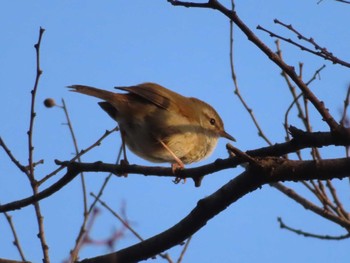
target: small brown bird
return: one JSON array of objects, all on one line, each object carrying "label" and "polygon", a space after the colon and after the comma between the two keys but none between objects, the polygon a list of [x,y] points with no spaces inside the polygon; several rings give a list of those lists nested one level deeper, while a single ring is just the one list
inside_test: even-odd
[{"label": "small brown bird", "polygon": [[68,87],[72,91],[96,97],[105,101],[99,103],[100,107],[108,113],[112,118],[118,122],[121,133],[125,160],[126,162],[125,143],[129,149],[137,155],[149,161],[158,163],[165,162],[171,163],[174,172],[177,168],[183,168],[185,164],[199,161],[207,157],[211,154],[217,143],[218,137],[224,137],[235,142],[235,139],[224,130],[224,125],[222,120],[216,111],[208,104],[198,99],[186,97],[172,91],[154,83],[144,83],[139,85],[127,87],[116,87],[120,90],[126,91],[128,93],[121,94],[82,85],[73,85]]}]

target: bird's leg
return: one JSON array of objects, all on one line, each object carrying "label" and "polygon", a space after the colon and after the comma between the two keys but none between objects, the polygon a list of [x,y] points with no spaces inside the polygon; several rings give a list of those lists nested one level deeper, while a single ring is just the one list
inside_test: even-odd
[{"label": "bird's leg", "polygon": [[[124,159],[123,158],[120,162],[121,165],[129,165],[129,163],[127,159],[126,152],[125,138],[125,134],[124,130],[120,130],[121,132],[122,147]],[[129,175],[126,173],[122,174],[120,175],[126,177]]]},{"label": "bird's leg", "polygon": [[[167,151],[169,152],[176,162],[171,165],[172,167],[172,171],[174,175],[176,171],[178,169],[184,169],[184,165],[183,163],[175,154],[162,140],[158,139],[158,140]],[[176,177],[174,181],[175,183],[179,183],[182,179],[183,178]],[[186,182],[186,178],[184,178],[184,183]]]}]

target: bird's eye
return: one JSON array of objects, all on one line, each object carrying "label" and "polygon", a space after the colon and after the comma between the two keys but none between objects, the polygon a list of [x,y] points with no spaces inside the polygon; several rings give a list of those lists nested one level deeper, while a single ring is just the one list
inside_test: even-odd
[{"label": "bird's eye", "polygon": [[217,121],[213,118],[210,119],[210,124],[214,126],[216,122]]}]

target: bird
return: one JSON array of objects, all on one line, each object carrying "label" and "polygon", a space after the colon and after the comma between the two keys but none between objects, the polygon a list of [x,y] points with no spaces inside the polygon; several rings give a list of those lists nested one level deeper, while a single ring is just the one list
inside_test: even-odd
[{"label": "bird", "polygon": [[97,104],[113,119],[118,123],[121,134],[124,155],[124,159],[128,164],[126,153],[125,145],[135,154],[144,159],[154,163],[171,163],[172,170],[183,169],[185,164],[201,161],[210,155],[216,146],[219,137],[223,137],[235,142],[235,138],[225,131],[223,122],[221,118],[214,108],[205,102],[193,97],[186,97],[179,94],[156,83],[148,82],[132,86],[114,87],[127,93],[118,93],[83,85],[72,85],[67,87],[72,91],[101,99],[102,101]]}]

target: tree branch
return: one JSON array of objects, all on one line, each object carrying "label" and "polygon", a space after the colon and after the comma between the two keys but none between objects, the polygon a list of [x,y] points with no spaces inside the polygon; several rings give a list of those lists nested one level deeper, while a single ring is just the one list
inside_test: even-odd
[{"label": "tree branch", "polygon": [[[80,172],[110,172],[116,175],[125,174],[142,174],[146,176],[156,176],[186,178],[190,178],[197,182],[201,177],[226,169],[233,168],[245,161],[238,157],[223,159],[218,159],[212,163],[194,168],[179,170],[174,174],[171,168],[159,167],[150,167],[135,165],[122,165],[108,164],[100,162],[90,163],[80,163],[68,161],[64,162],[56,161],[57,164],[68,167],[67,173],[62,178],[52,185],[39,193],[29,197],[0,206],[0,212],[4,212],[19,209],[35,202],[43,199],[53,194],[62,188],[77,176]],[[329,132],[304,132],[294,127],[290,127],[290,132],[294,138],[291,141],[245,152],[252,157],[281,156],[304,148],[315,147],[321,147],[331,145],[350,145],[350,140],[343,137],[338,137]],[[336,178],[331,176],[330,178],[311,178],[322,180]]]},{"label": "tree branch", "polygon": [[[294,161],[277,158],[266,158],[261,160],[260,167],[252,167],[235,178],[230,181],[218,190],[209,196],[199,201],[196,206],[188,215],[175,225],[167,230],[157,235],[137,244],[121,250],[117,252],[81,261],[83,263],[116,262],[136,262],[150,258],[170,248],[179,244],[191,236],[208,223],[208,221],[224,210],[230,205],[249,193],[266,184],[281,181],[291,181],[308,180],[317,178],[323,180],[331,178],[343,178],[349,176],[350,166],[350,160],[346,158],[342,159],[324,160],[319,162],[313,161]],[[341,225],[346,228],[350,228],[350,221],[343,221]]]},{"label": "tree branch", "polygon": [[281,68],[296,84],[303,93],[306,98],[310,100],[310,101],[321,115],[323,119],[329,126],[331,131],[336,133],[343,134],[343,128],[335,120],[329,112],[322,101],[319,100],[312,92],[302,80],[295,71],[294,67],[287,64],[275,53],[257,37],[249,27],[240,19],[235,11],[230,10],[224,6],[216,0],[212,0],[205,4],[194,4],[190,2],[178,1],[173,0],[169,2],[174,6],[195,7],[200,7],[212,9],[217,10],[233,21],[249,39],[252,42],[273,62]]}]

